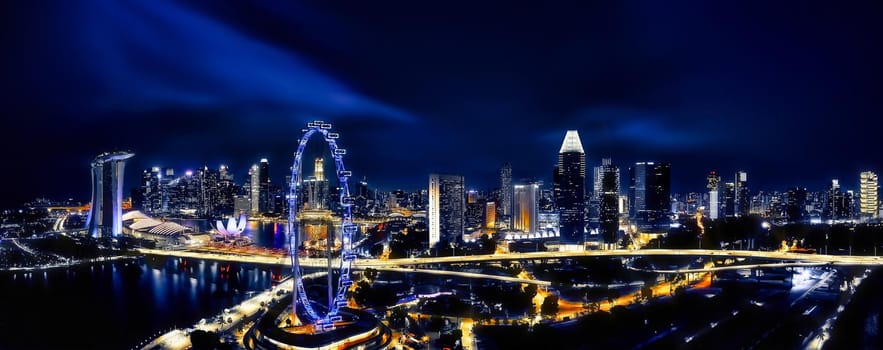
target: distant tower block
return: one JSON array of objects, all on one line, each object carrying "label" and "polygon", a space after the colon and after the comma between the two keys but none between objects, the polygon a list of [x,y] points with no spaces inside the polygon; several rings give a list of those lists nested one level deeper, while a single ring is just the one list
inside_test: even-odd
[{"label": "distant tower block", "polygon": [[120,151],[109,153],[104,153],[96,157],[91,164],[92,174],[92,192],[91,207],[86,226],[90,235],[95,238],[118,236],[122,234],[122,196],[125,161],[135,155],[133,153]]},{"label": "distant tower block", "polygon": [[323,158],[319,157],[314,159],[314,176],[317,181],[324,181],[324,162]]}]

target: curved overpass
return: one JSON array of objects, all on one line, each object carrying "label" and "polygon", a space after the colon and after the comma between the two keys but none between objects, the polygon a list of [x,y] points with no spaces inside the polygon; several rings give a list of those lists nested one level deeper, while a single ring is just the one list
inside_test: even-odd
[{"label": "curved overpass", "polygon": [[[369,267],[378,271],[427,274],[458,277],[488,279],[514,283],[535,284],[541,286],[551,286],[551,281],[528,279],[506,276],[467,272],[444,270],[404,267],[394,264],[388,264],[375,266],[368,264],[359,264],[360,261],[367,261],[375,259],[356,259],[353,270],[363,270]],[[185,258],[258,264],[290,266],[290,260],[285,257],[276,257],[245,255],[221,254],[215,253],[149,249],[138,249],[143,254]],[[300,259],[300,265],[308,267],[327,268],[327,259]]]},{"label": "curved overpass", "polygon": [[[784,262],[806,262],[810,263],[854,266],[865,265],[883,265],[883,258],[875,256],[849,256],[808,254],[770,251],[720,250],[697,249],[648,249],[644,250],[599,250],[564,252],[543,252],[441,257],[426,257],[383,260],[379,259],[355,259],[353,267],[359,269],[370,268],[397,268],[420,265],[473,263],[524,260],[594,257],[629,257],[652,256],[712,257],[727,258],[750,258],[772,260]],[[139,249],[140,253],[147,254],[212,260],[275,265],[290,265],[290,261],[284,257],[241,255],[201,252],[147,249]],[[327,259],[301,259],[301,266],[318,267],[327,267]],[[455,271],[425,270],[429,273],[444,274],[452,273]],[[480,274],[483,278],[504,277]],[[412,272],[423,272],[424,270],[407,268]]]},{"label": "curved overpass", "polygon": [[389,266],[402,266],[428,264],[490,262],[512,260],[551,259],[566,258],[593,257],[627,257],[650,256],[696,256],[731,258],[756,258],[783,261],[797,261],[844,265],[883,265],[883,258],[874,256],[850,256],[809,254],[767,251],[721,250],[693,249],[648,249],[644,250],[602,250],[563,252],[550,252],[516,253],[467,256],[411,258],[389,260],[367,259],[360,259],[355,262],[360,267]]},{"label": "curved overpass", "polygon": [[772,268],[795,267],[812,267],[838,265],[844,265],[839,263],[838,263],[802,262],[789,262],[785,263],[750,264],[746,265],[733,265],[712,267],[698,268],[672,269],[648,269],[638,268],[631,266],[626,266],[626,268],[636,271],[669,274],[698,273],[723,271],[732,270],[753,269]]}]

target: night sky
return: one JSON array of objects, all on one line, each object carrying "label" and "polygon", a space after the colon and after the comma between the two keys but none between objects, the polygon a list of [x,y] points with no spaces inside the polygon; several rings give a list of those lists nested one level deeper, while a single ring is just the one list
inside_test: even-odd
[{"label": "night sky", "polygon": [[804,186],[821,191],[833,176],[854,190],[861,170],[883,171],[880,131],[883,121],[883,3],[875,1],[857,3],[785,1],[617,1],[518,7],[511,1],[426,2],[324,1],[194,1],[8,1],[0,5],[0,112],[3,116],[4,192],[0,202],[5,208],[39,196],[87,200],[90,189],[89,161],[100,152],[123,148],[137,153],[127,167],[126,190],[136,185],[139,171],[158,164],[179,170],[228,164],[242,183],[248,165],[269,157],[273,182],[282,182],[304,122],[315,118],[333,122],[349,155],[344,159],[356,178],[366,177],[371,186],[387,190],[424,188],[430,172],[463,173],[470,188],[496,188],[499,165],[511,161],[515,178],[536,178],[548,182],[566,129],[578,129],[591,167],[607,156],[620,166],[640,160],[671,162],[674,192],[703,191],[706,172],[714,169],[728,177],[739,168],[748,171],[751,190]]}]

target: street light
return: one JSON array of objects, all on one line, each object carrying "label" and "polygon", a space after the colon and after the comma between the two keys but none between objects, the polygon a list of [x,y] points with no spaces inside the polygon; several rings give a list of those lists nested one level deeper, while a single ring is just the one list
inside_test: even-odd
[{"label": "street light", "polygon": [[[771,225],[768,221],[765,221],[761,223],[761,227],[766,231],[766,233],[765,237],[769,237],[770,233]],[[750,246],[749,244],[749,249],[752,249],[754,245],[754,239],[752,239]]]},{"label": "street light", "polygon": [[825,238],[825,253],[827,256],[828,252],[828,243],[829,237],[827,232],[826,231]]}]

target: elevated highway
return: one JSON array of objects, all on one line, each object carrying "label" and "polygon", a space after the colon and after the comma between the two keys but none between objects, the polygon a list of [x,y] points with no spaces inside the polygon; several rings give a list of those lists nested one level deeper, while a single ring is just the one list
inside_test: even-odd
[{"label": "elevated highway", "polygon": [[[644,250],[600,250],[557,252],[511,253],[503,254],[439,257],[429,257],[394,259],[357,259],[353,265],[354,269],[372,268],[381,271],[423,273],[474,278],[483,278],[523,283],[545,284],[549,282],[475,273],[417,268],[422,265],[475,263],[528,260],[539,260],[592,257],[631,257],[654,256],[731,258],[747,258],[777,261],[777,263],[764,263],[749,265],[738,265],[687,270],[653,270],[654,272],[669,273],[706,272],[735,269],[773,267],[836,265],[841,266],[872,266],[883,265],[883,258],[874,256],[823,255],[768,251],[720,250],[694,249],[648,249]],[[290,266],[290,259],[286,256],[260,256],[175,250],[138,249],[142,254],[246,263]],[[321,268],[327,267],[327,259],[301,258],[301,266]]]},{"label": "elevated highway", "polygon": [[[540,280],[520,278],[507,276],[457,271],[418,268],[414,267],[401,267],[395,264],[379,265],[359,264],[360,261],[368,261],[376,259],[357,260],[352,269],[359,270],[370,268],[378,271],[427,274],[458,277],[489,279],[514,283],[535,284],[541,286],[550,286],[552,282]],[[287,256],[279,257],[223,254],[202,252],[167,250],[145,249],[139,249],[140,253],[151,255],[232,262],[290,266],[291,262]],[[323,258],[312,259],[308,258],[300,258],[300,265],[304,267],[327,268],[327,260]],[[336,258],[333,264],[337,263]]]}]

